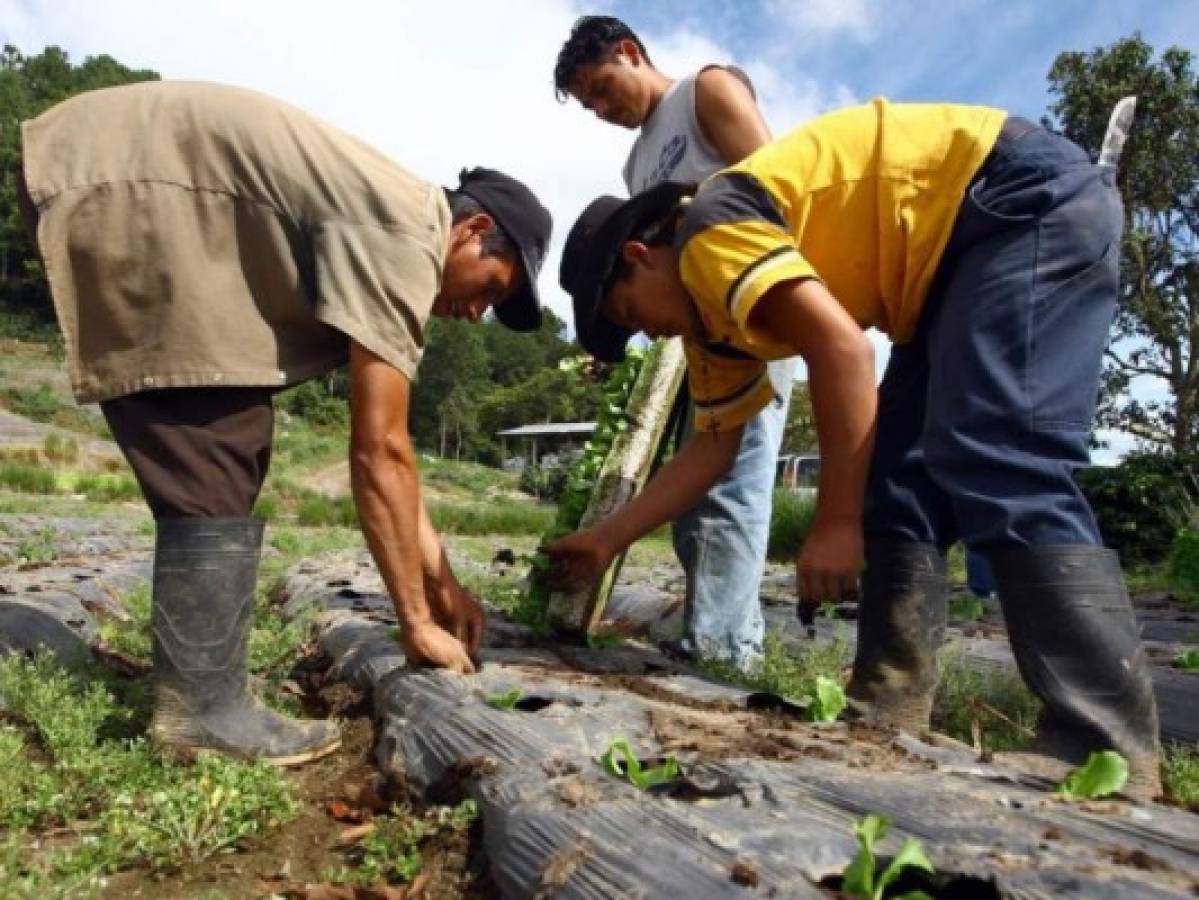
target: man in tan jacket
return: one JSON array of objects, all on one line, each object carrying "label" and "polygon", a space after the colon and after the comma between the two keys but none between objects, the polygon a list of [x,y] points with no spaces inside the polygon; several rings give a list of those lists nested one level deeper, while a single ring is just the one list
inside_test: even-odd
[{"label": "man in tan jacket", "polygon": [[254,92],[209,84],[152,82],[80,94],[23,125],[23,207],[35,230],[66,346],[73,390],[79,402],[98,402],[141,485],[158,525],[153,585],[154,737],[167,746],[189,750],[208,749],[285,764],[304,762],[334,750],[340,737],[331,723],[294,721],[264,708],[247,690],[246,648],[263,526],[249,516],[270,462],[273,393],[348,362],[351,382],[350,478],[364,533],[394,603],[409,662],[468,672],[484,626],[481,608],[455,579],[422,500],[407,424],[410,384],[424,348],[424,324],[431,314],[477,321],[490,306],[509,328],[532,331],[541,323],[536,280],[549,240],[551,217],[524,184],[491,169],[464,170],[457,190],[442,189],[409,173],[376,150],[291,106]]}]

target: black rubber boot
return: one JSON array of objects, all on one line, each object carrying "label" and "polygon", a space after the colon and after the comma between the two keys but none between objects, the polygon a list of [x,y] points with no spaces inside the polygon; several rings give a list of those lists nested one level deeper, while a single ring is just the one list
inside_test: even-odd
[{"label": "black rubber boot", "polygon": [[271,711],[249,693],[247,682],[247,649],[263,527],[261,522],[237,518],[160,519],[158,527],[153,580],[153,659],[154,713],[150,728],[152,739],[166,748],[187,754],[206,750],[283,765],[296,765],[325,755],[340,746],[340,733],[334,724],[322,721],[297,721]]},{"label": "black rubber boot", "polygon": [[858,641],[852,676],[847,691],[853,708],[860,716],[916,734],[928,730],[938,675],[936,656],[945,633],[948,586],[945,557],[935,545],[891,539],[867,538],[865,551],[866,563],[858,615]]},{"label": "black rubber boot", "polygon": [[1086,544],[1007,549],[990,555],[1012,647],[1022,677],[1044,704],[1034,750],[1074,765],[1084,762],[1089,752],[1114,748],[1129,761],[1130,775],[1124,794],[1149,801],[1161,793],[1158,719],[1152,681],[1116,552]]}]

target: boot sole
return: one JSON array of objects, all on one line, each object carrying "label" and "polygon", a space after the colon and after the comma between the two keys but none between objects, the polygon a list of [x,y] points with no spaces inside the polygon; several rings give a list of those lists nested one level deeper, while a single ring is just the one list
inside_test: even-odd
[{"label": "boot sole", "polygon": [[279,768],[288,768],[303,765],[330,755],[342,747],[342,739],[340,735],[332,741],[316,748],[299,753],[283,756],[248,756],[219,748],[207,746],[155,742],[160,751],[174,758],[185,762],[208,756],[218,756],[264,762]]}]

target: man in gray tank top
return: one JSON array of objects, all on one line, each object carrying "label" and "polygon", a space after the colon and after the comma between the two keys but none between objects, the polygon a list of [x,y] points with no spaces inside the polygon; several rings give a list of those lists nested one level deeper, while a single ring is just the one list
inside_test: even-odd
[{"label": "man in gray tank top", "polygon": [[[577,21],[559,55],[555,71],[555,88],[560,101],[572,96],[606,123],[639,130],[622,172],[631,195],[665,181],[697,182],[740,160],[771,139],[747,77],[738,69],[713,65],[675,81],[654,67],[642,42],[624,22],[607,16],[584,16]],[[688,655],[722,659],[748,669],[760,659],[764,629],[759,593],[768,539],[776,465],[794,374],[795,362],[788,360],[769,365],[777,399],[747,423],[735,465],[698,506],[674,523],[674,548],[686,573],[685,632],[679,648]]]}]

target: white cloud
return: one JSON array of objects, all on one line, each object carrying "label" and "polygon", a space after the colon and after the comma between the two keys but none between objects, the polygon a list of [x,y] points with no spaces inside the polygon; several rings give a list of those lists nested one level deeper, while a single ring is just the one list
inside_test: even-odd
[{"label": "white cloud", "polygon": [[772,0],[767,5],[765,16],[785,22],[801,36],[826,36],[832,34],[844,34],[860,42],[867,43],[873,40],[877,33],[877,21],[879,16],[874,0]]}]

